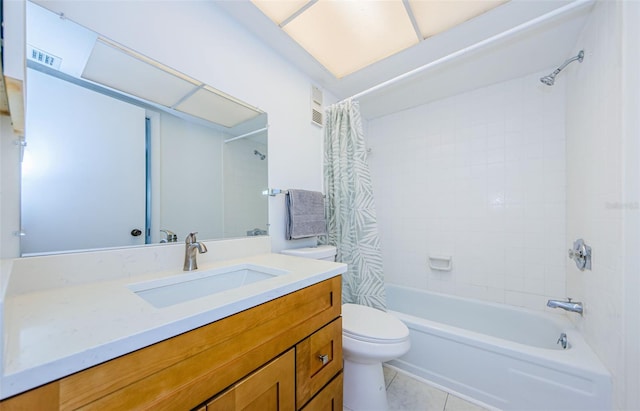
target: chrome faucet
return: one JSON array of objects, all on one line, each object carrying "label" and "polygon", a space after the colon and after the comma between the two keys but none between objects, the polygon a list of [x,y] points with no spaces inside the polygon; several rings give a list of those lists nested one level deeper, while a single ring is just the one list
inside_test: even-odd
[{"label": "chrome faucet", "polygon": [[567,298],[567,301],[557,300],[548,300],[547,306],[551,308],[559,308],[563,309],[567,311],[579,313],[582,317],[583,313],[583,304],[580,302],[573,302],[571,298]]},{"label": "chrome faucet", "polygon": [[559,338],[556,343],[561,345],[563,349],[567,349],[569,345],[568,340],[566,333],[562,332]]},{"label": "chrome faucet", "polygon": [[166,235],[166,238],[164,238],[159,242],[162,243],[173,242],[177,242],[177,235],[173,232],[172,231],[163,229],[164,230],[159,230]]},{"label": "chrome faucet", "polygon": [[203,243],[196,241],[196,236],[197,232],[193,232],[186,236],[185,243],[185,252],[184,271],[190,271],[194,270],[198,268],[196,259],[197,253],[205,253],[208,251],[206,247]]}]

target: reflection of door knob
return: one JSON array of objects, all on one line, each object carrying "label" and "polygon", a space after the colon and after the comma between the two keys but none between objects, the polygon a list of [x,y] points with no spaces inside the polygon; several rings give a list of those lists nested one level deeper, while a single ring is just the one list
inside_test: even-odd
[{"label": "reflection of door knob", "polygon": [[134,229],[131,231],[131,235],[134,236],[140,236],[142,233],[142,231],[138,229]]}]

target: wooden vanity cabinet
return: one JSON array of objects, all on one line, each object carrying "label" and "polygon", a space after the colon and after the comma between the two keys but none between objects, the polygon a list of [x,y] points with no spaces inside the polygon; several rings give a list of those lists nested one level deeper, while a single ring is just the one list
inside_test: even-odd
[{"label": "wooden vanity cabinet", "polygon": [[341,280],[338,276],[300,290],[172,338],[93,367],[0,402],[0,410],[125,410],[142,409],[165,410],[299,410],[342,409]]},{"label": "wooden vanity cabinet", "polygon": [[[208,402],[205,407],[200,407],[197,411],[251,411],[266,411],[270,410],[293,411],[307,404],[304,409],[309,410],[324,410],[326,404],[337,404],[342,408],[342,344],[342,323],[340,317],[333,321],[300,342],[293,348],[234,385]],[[339,387],[334,380],[333,385],[327,387],[326,391],[322,388],[339,374]],[[314,400],[308,401],[315,395]]]}]

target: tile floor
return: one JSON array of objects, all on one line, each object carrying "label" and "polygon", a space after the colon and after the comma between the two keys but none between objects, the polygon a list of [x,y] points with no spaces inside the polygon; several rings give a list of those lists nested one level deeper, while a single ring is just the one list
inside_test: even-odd
[{"label": "tile floor", "polygon": [[406,374],[397,371],[384,365],[385,381],[387,385],[387,394],[390,411],[487,411],[486,409],[415,379]]}]

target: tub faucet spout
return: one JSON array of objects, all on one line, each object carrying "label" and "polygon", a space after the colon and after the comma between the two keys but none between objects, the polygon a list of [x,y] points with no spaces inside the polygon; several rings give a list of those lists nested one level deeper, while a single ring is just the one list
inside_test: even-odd
[{"label": "tub faucet spout", "polygon": [[547,306],[551,308],[559,308],[563,309],[567,311],[579,313],[582,317],[583,313],[583,304],[580,302],[573,302],[571,298],[568,298],[567,301],[557,300],[548,300]]},{"label": "tub faucet spout", "polygon": [[197,232],[192,232],[186,237],[185,242],[185,259],[183,267],[184,271],[190,271],[194,270],[198,268],[197,263],[197,253],[205,253],[208,251],[204,243],[196,241],[196,236]]}]

